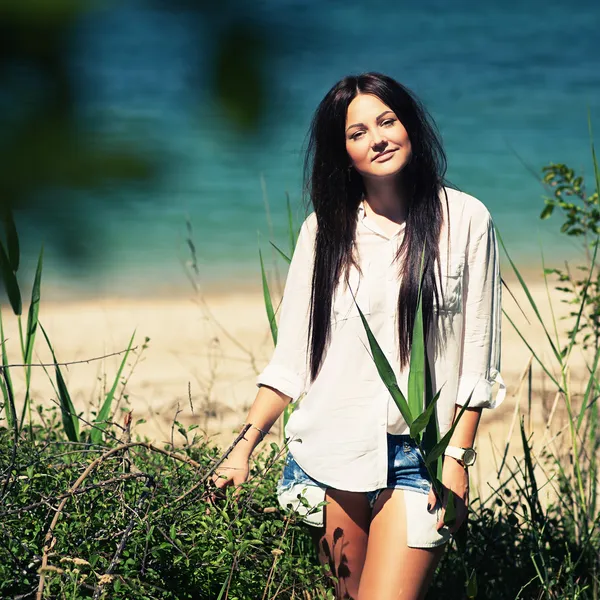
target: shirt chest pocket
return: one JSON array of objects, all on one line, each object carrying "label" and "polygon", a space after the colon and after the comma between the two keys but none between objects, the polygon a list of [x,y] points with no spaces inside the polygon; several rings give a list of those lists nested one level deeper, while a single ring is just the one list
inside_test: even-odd
[{"label": "shirt chest pocket", "polygon": [[443,297],[440,300],[440,308],[439,312],[443,314],[462,312],[463,304],[463,285],[464,263],[464,255],[459,253],[454,253],[449,255],[447,262],[445,260],[441,267],[442,272],[441,279],[442,284],[441,287]]},{"label": "shirt chest pocket", "polygon": [[368,265],[362,264],[363,275],[360,273],[356,267],[351,266],[347,283],[342,276],[333,297],[333,315],[335,323],[340,323],[352,319],[359,318],[358,306],[364,315],[371,314],[371,304],[368,281],[364,274],[368,272]]}]

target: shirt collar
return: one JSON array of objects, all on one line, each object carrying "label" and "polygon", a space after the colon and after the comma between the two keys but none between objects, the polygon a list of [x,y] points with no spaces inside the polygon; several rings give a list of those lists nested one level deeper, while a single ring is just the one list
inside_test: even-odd
[{"label": "shirt collar", "polygon": [[387,240],[393,239],[397,237],[404,232],[405,227],[407,223],[403,223],[395,234],[390,237],[384,232],[381,229],[377,224],[368,219],[364,206],[364,200],[361,200],[357,211],[357,215],[358,221],[362,222],[366,227],[374,233],[382,237]]}]

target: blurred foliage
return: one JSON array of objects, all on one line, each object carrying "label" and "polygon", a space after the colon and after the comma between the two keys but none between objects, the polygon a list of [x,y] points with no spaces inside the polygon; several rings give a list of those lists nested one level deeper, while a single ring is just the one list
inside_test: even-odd
[{"label": "blurred foliage", "polygon": [[[152,154],[133,143],[111,142],[102,135],[93,115],[82,122],[77,86],[81,85],[72,71],[72,63],[78,26],[82,19],[93,19],[119,5],[113,2],[82,0],[0,0],[0,165],[0,207],[4,214],[8,208],[24,213],[50,243],[57,242],[70,253],[69,258],[76,260],[85,247],[75,238],[86,235],[85,225],[91,222],[89,212],[85,213],[73,193],[87,193],[91,202],[105,202],[119,194],[94,193],[104,189],[133,184],[150,184],[160,176],[163,156],[159,153]],[[241,1],[226,1],[215,4],[201,0],[193,1],[142,0],[137,6],[168,12],[185,11],[186,16],[205,26],[192,29],[200,47],[202,31],[210,31],[215,45],[209,75],[209,96],[224,114],[234,129],[247,136],[258,131],[265,101],[265,71],[267,47],[260,18],[246,19]]]},{"label": "blurred foliage", "polygon": [[[583,176],[578,174],[567,165],[551,163],[543,168],[543,181],[551,191],[551,195],[544,197],[544,208],[540,215],[540,219],[549,219],[556,209],[560,209],[563,220],[560,231],[568,236],[577,240],[583,257],[583,263],[572,266],[565,262],[564,268],[545,268],[545,273],[556,275],[559,283],[556,289],[563,294],[563,302],[571,304],[573,308],[565,318],[574,318],[578,316],[581,303],[584,302],[583,320],[577,332],[578,339],[584,349],[591,348],[597,351],[600,346],[600,273],[596,267],[592,265],[592,253],[600,231],[600,203],[598,191],[587,192]],[[569,336],[575,334],[571,329]]]}]

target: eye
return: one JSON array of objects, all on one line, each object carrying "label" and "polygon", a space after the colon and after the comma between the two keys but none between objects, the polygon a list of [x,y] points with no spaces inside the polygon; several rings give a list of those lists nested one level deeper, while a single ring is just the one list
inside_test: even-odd
[{"label": "eye", "polygon": [[396,120],[394,119],[388,119],[382,122],[383,127],[384,126],[389,126],[394,124]]},{"label": "eye", "polygon": [[360,138],[364,133],[364,131],[359,131],[355,133],[351,136],[352,141],[353,140],[356,140]]}]

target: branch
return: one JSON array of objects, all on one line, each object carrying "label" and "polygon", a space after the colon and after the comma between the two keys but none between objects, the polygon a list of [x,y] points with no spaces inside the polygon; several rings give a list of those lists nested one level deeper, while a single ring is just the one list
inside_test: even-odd
[{"label": "branch", "polygon": [[[146,500],[150,493],[150,489],[148,488],[141,494],[135,509],[133,510],[133,514],[122,536],[121,540],[107,569],[104,578],[101,577],[99,582],[94,592],[93,600],[98,600],[103,590],[104,584],[102,581],[107,579],[106,576],[110,576],[115,568],[118,562],[133,528],[135,520],[138,516],[136,511],[140,509],[142,505]],[[153,487],[157,486],[153,476],[148,476],[148,484]]]},{"label": "branch", "polygon": [[45,537],[42,558],[42,564],[40,568],[40,576],[36,600],[42,600],[42,596],[45,582],[45,570],[47,566],[49,550],[52,550],[56,542],[53,532],[57,524],[61,513],[68,500],[95,468],[111,456],[128,448],[137,446],[146,448],[152,451],[160,453],[193,466],[199,469],[201,465],[187,456],[161,449],[147,442],[132,442],[120,445],[108,451],[93,461],[84,471],[71,487],[68,496],[62,499],[56,511]]},{"label": "branch", "polygon": [[[72,492],[67,492],[60,495],[55,499],[60,500],[76,495],[82,495],[94,489],[98,489],[115,483],[119,483],[130,479],[146,477],[144,478],[150,478],[151,476],[145,473],[130,473],[94,484],[93,484]],[[29,511],[43,505],[46,505],[48,501],[44,500],[26,506],[4,511],[0,511],[0,518]]]},{"label": "branch", "polygon": [[[78,364],[88,364],[95,361],[103,360],[103,359],[124,354],[128,350],[123,350],[92,358],[66,362],[38,363],[10,364],[5,366],[4,368],[20,367],[44,367],[67,366]],[[138,346],[131,348],[130,352],[137,350]]]}]

